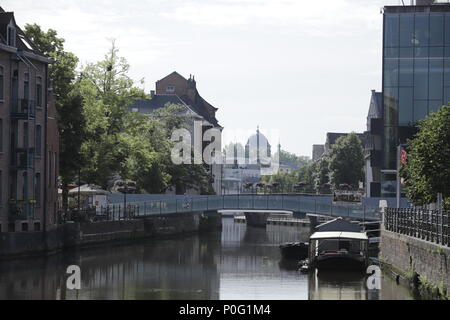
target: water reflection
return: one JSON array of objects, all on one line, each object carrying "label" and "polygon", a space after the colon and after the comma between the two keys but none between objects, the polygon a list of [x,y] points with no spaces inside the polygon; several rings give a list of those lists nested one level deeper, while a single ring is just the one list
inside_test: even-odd
[{"label": "water reflection", "polygon": [[358,272],[341,272],[319,271],[315,270],[309,274],[309,300],[367,300],[367,292],[365,282],[366,277],[364,273]]},{"label": "water reflection", "polygon": [[[295,265],[290,265],[280,260],[279,244],[284,242],[303,241],[308,240],[308,228],[269,225],[266,230],[257,228],[247,228],[245,224],[236,223],[231,219],[223,219],[223,231],[203,236],[195,236],[179,239],[148,241],[139,244],[93,248],[52,256],[48,258],[8,261],[0,262],[0,299],[109,299],[113,300],[126,299],[181,299],[186,300],[251,299],[294,299],[298,300],[315,299],[411,299],[409,291],[388,278],[382,278],[382,291],[370,291],[366,289],[364,275],[350,274],[331,274],[319,273],[303,274],[297,271]],[[75,291],[65,289],[66,275],[66,267],[73,264],[81,267],[81,290]]]}]

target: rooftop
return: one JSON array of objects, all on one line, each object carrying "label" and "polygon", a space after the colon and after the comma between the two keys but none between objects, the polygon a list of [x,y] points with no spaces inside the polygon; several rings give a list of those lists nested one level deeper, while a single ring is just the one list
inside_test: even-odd
[{"label": "rooftop", "polygon": [[13,12],[7,12],[0,6],[0,30],[1,28],[0,37],[0,43],[7,45],[6,44],[6,28],[9,23],[13,20],[16,30],[17,30],[16,35],[16,48],[21,51],[32,53],[42,57],[47,58],[43,53],[38,50],[31,40],[27,38],[21,28],[16,24]]},{"label": "rooftop", "polygon": [[310,238],[310,240],[329,239],[345,239],[364,240],[368,240],[368,237],[366,233],[360,232],[346,232],[334,231],[332,232],[317,232],[313,234]]},{"label": "rooftop", "polygon": [[426,4],[432,1],[421,1],[417,0],[418,5],[407,5],[385,6],[384,10],[385,13],[418,13],[441,12],[450,12],[450,3],[446,2],[435,2],[430,4]]},{"label": "rooftop", "polygon": [[186,105],[177,95],[171,95],[156,95],[151,99],[145,99],[137,100],[129,107],[129,111],[132,111],[132,109],[137,108],[138,112],[142,113],[149,114],[156,110],[166,106],[167,104]]}]

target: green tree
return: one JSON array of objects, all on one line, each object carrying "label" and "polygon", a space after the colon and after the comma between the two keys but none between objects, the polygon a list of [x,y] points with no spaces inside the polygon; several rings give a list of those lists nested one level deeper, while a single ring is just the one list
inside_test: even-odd
[{"label": "green tree", "polygon": [[311,193],[314,192],[315,174],[317,164],[313,162],[310,162],[309,164],[299,169],[297,175],[298,177],[297,181],[305,184],[301,189],[302,193],[303,192]]},{"label": "green tree", "polygon": [[52,82],[53,92],[56,99],[56,107],[58,114],[58,125],[60,136],[59,171],[61,178],[63,193],[63,208],[66,212],[68,201],[68,185],[73,182],[81,167],[82,163],[81,155],[80,151],[84,136],[84,126],[85,122],[83,114],[83,100],[80,94],[78,83],[76,80],[76,69],[78,62],[78,58],[72,53],[64,50],[64,39],[57,36],[57,31],[50,29],[44,32],[38,24],[26,24],[24,31],[25,35],[29,38],[41,53],[53,59],[55,62],[49,65],[49,77]]},{"label": "green tree", "polygon": [[[170,104],[165,107],[157,110],[150,117],[156,119],[160,122],[161,133],[152,137],[152,145],[157,146],[155,149],[161,154],[160,159],[155,165],[154,171],[157,176],[162,171],[169,179],[166,185],[158,191],[163,193],[167,188],[174,187],[176,194],[183,194],[189,189],[193,189],[197,191],[201,194],[212,194],[213,192],[211,185],[210,177],[205,166],[200,164],[184,164],[178,165],[173,163],[171,157],[171,150],[175,143],[171,141],[171,137],[174,130],[182,128],[187,128],[193,119],[185,115],[183,106]],[[147,177],[148,185],[154,185],[155,178]],[[155,193],[157,190],[152,189]]]},{"label": "green tree", "polygon": [[120,175],[125,179],[130,179],[136,181],[139,188],[143,191],[153,193],[161,193],[167,188],[171,177],[166,171],[164,164],[167,153],[170,148],[170,143],[167,139],[164,130],[164,124],[161,120],[138,113],[132,113],[125,123],[125,127],[121,137],[123,140],[122,146],[125,157],[124,162],[120,167]]},{"label": "green tree", "polygon": [[330,158],[330,162],[329,166],[330,172],[330,181],[335,188],[338,188],[340,184],[349,184],[353,186],[357,186],[359,182],[363,180],[364,176],[364,158],[362,145],[360,140],[356,134],[352,132],[349,135],[338,138],[333,146],[332,146],[329,158]]},{"label": "green tree", "polygon": [[102,61],[87,64],[82,70],[81,91],[84,101],[83,113],[86,120],[85,133],[86,138],[82,145],[81,150],[85,165],[82,170],[82,175],[85,180],[107,188],[114,174],[127,172],[125,167],[130,149],[130,135],[126,134],[125,130],[131,127],[127,124],[137,119],[135,113],[128,112],[128,107],[134,100],[147,97],[142,90],[135,87],[132,79],[128,76],[129,66],[125,58],[118,56],[118,50],[113,40],[111,48]]},{"label": "green tree", "polygon": [[294,185],[298,182],[298,173],[295,171],[289,173],[283,172],[279,172],[275,174],[271,175],[262,176],[261,181],[267,184],[271,184],[278,183],[280,184],[277,190],[276,191],[284,193],[292,192],[293,190]]},{"label": "green tree", "polygon": [[436,201],[437,193],[442,193],[445,200],[446,208],[450,208],[450,105],[440,107],[440,110],[431,114],[426,118],[419,122],[418,127],[418,132],[413,139],[408,141],[407,147],[408,151],[407,164],[402,166],[401,170],[401,174],[405,179],[407,195],[415,205],[422,205],[432,203]]},{"label": "green tree", "polygon": [[305,156],[297,156],[296,154],[281,150],[281,155],[280,153],[279,159],[280,163],[290,163],[296,166],[298,169],[305,166],[310,164],[311,163],[311,159],[309,157]]},{"label": "green tree", "polygon": [[129,66],[125,58],[119,56],[117,48],[113,40],[111,48],[103,60],[93,64],[89,64],[82,70],[81,90],[84,101],[84,115],[86,119],[86,138],[81,148],[85,164],[82,171],[83,179],[107,188],[114,176],[118,174],[124,179],[131,179],[136,181],[143,192],[156,193],[161,193],[173,186],[178,194],[182,194],[188,189],[196,189],[203,193],[211,192],[208,173],[203,165],[175,165],[171,158],[171,151],[174,144],[171,140],[172,133],[175,129],[186,128],[190,120],[182,106],[170,104],[147,115],[128,111],[130,105],[137,99],[148,98],[142,90],[135,87],[133,82],[128,75]]},{"label": "green tree", "polygon": [[324,157],[317,161],[317,162],[314,173],[314,183],[316,190],[319,190],[321,186],[330,182],[329,175],[329,159],[326,157]]}]

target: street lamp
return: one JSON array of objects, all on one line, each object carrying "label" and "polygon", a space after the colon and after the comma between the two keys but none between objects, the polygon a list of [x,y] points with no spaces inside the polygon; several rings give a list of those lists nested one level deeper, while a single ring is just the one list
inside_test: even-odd
[{"label": "street lamp", "polygon": [[80,215],[80,197],[81,179],[80,177],[81,173],[81,169],[79,169],[78,174],[78,215]]},{"label": "street lamp", "polygon": [[123,216],[125,220],[126,212],[126,203],[127,199],[128,185],[126,181],[123,183],[125,183],[124,198],[124,214]]}]

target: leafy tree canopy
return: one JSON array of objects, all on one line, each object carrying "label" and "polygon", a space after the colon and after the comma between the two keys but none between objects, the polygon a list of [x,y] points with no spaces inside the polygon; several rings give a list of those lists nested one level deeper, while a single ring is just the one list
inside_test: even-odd
[{"label": "leafy tree canopy", "polygon": [[293,153],[291,153],[287,151],[281,150],[281,155],[280,153],[279,159],[280,163],[290,163],[297,167],[298,169],[305,166],[309,165],[311,163],[311,159],[309,157],[305,156],[299,156]]},{"label": "leafy tree canopy", "polygon": [[[144,147],[144,144],[139,144],[132,138],[137,129],[145,130],[147,125],[144,118],[128,111],[128,107],[134,100],[147,97],[143,91],[135,87],[132,79],[128,76],[129,66],[126,60],[118,55],[118,50],[113,40],[111,48],[102,61],[87,64],[82,71],[80,83],[80,89],[84,102],[83,114],[86,120],[85,129],[86,138],[81,148],[85,165],[82,171],[82,175],[85,180],[107,188],[109,183],[113,178],[114,174],[127,172],[126,165],[132,147]],[[137,149],[134,154],[141,152],[145,153],[143,149]]]},{"label": "leafy tree canopy", "polygon": [[419,122],[418,127],[418,132],[413,139],[408,141],[407,147],[408,151],[407,164],[402,167],[401,174],[405,179],[407,195],[416,205],[422,205],[435,202],[438,193],[442,193],[445,199],[447,208],[450,208],[450,104],[442,107],[438,111],[431,114],[426,118]]},{"label": "leafy tree canopy", "polygon": [[364,157],[361,142],[356,133],[353,132],[348,135],[338,138],[333,146],[332,146],[329,158],[330,160],[329,166],[330,172],[330,180],[334,187],[338,188],[340,184],[349,184],[355,186],[357,186],[360,181],[363,181],[364,175]]},{"label": "leafy tree canopy", "polygon": [[318,189],[325,184],[329,183],[330,182],[329,175],[329,159],[325,157],[324,157],[317,161],[317,162],[314,173],[314,184],[316,189]]}]

